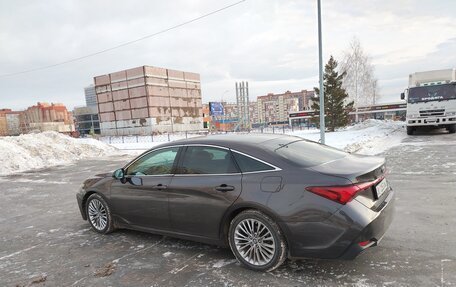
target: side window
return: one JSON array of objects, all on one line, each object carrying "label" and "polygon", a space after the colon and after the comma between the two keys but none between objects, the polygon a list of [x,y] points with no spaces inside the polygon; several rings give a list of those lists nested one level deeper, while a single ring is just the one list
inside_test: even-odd
[{"label": "side window", "polygon": [[153,175],[170,174],[178,151],[180,147],[175,147],[171,148],[167,148],[153,151],[142,157],[135,162],[127,168],[126,175]]},{"label": "side window", "polygon": [[181,166],[179,170],[179,174],[218,174],[237,173],[238,171],[236,166],[231,155],[231,152],[228,150],[218,148],[201,146],[189,146],[184,155]]},{"label": "side window", "polygon": [[265,171],[274,170],[275,168],[269,165],[259,161],[247,156],[240,154],[236,152],[233,152],[234,157],[241,170],[241,172],[248,172]]}]

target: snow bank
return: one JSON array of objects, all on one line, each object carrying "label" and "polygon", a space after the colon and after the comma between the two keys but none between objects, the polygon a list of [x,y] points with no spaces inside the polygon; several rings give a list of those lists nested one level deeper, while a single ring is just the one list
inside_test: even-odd
[{"label": "snow bank", "polygon": [[77,139],[55,132],[44,132],[42,133],[21,135],[14,137],[0,137],[0,157],[1,161],[0,168],[0,175],[6,175],[33,169],[42,168],[69,163],[81,159],[91,157],[105,156],[117,153],[117,149],[99,141],[94,139]]},{"label": "snow bank", "polygon": [[[327,132],[325,136],[326,144],[349,152],[370,155],[378,154],[383,152],[394,146],[399,145],[403,139],[407,137],[405,129],[405,123],[400,121],[383,121],[370,119],[358,124],[332,132]],[[315,141],[319,141],[320,137],[319,130],[309,130],[305,131],[297,131],[289,133],[290,134]]]}]

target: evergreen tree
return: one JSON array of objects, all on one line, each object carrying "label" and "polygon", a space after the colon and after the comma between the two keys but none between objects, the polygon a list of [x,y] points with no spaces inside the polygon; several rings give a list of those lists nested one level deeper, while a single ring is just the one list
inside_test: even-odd
[{"label": "evergreen tree", "polygon": [[[342,88],[342,81],[346,73],[339,74],[337,71],[337,61],[331,56],[328,62],[325,66],[324,79],[324,95],[325,119],[325,126],[330,131],[334,131],[336,128],[346,126],[349,122],[349,113],[353,108],[354,101],[347,103],[348,95],[344,88]],[[316,113],[312,120],[318,125],[319,121],[320,105],[318,100],[313,103],[312,108]],[[315,87],[314,89],[316,94],[319,95],[319,89]]]}]

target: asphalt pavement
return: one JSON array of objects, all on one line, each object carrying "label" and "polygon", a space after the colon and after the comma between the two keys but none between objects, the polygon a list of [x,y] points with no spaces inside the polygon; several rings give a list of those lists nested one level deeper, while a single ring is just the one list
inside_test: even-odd
[{"label": "asphalt pavement", "polygon": [[407,137],[402,144],[386,152],[390,183],[397,193],[395,220],[379,246],[370,249],[352,261],[322,260],[306,260],[288,261],[277,270],[267,273],[253,272],[243,268],[235,260],[229,249],[145,233],[125,230],[120,230],[108,235],[100,235],[90,230],[89,224],[81,219],[75,198],[75,194],[81,182],[91,174],[112,170],[123,165],[129,158],[111,158],[80,161],[72,165],[62,166],[4,177],[0,177],[0,286],[456,286],[456,134],[450,135],[442,131]]}]

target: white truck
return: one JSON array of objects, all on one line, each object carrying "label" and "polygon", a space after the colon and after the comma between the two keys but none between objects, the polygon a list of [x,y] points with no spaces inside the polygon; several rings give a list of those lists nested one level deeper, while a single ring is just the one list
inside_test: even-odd
[{"label": "white truck", "polygon": [[401,95],[401,99],[406,99],[407,103],[406,114],[406,120],[407,134],[412,135],[417,129],[425,127],[432,128],[446,128],[451,133],[456,133],[456,68],[451,69],[439,70],[421,72],[417,72],[409,75],[409,87]]}]

